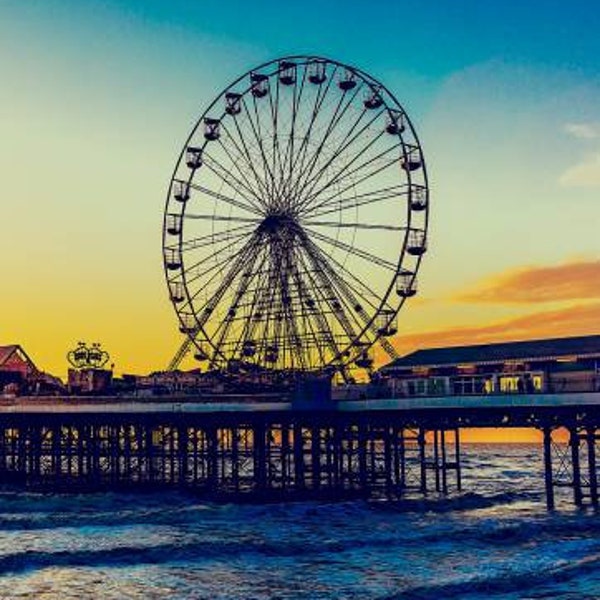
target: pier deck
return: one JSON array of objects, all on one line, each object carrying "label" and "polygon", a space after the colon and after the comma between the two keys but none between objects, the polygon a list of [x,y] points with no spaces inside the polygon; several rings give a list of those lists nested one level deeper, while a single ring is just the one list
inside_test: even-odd
[{"label": "pier deck", "polygon": [[[600,392],[574,394],[527,394],[422,398],[391,398],[345,401],[315,409],[267,397],[250,402],[241,397],[218,401],[201,401],[186,396],[147,400],[136,398],[21,398],[0,400],[0,480],[50,489],[88,489],[173,487],[189,489],[210,498],[273,500],[293,498],[330,498],[358,496],[401,498],[409,494],[445,493],[462,488],[460,430],[464,428],[505,427],[534,427],[544,432],[544,476],[548,507],[554,506],[554,490],[558,485],[571,487],[575,504],[598,504],[596,447],[600,434]],[[569,446],[556,444],[552,433],[561,426],[569,431]]]}]

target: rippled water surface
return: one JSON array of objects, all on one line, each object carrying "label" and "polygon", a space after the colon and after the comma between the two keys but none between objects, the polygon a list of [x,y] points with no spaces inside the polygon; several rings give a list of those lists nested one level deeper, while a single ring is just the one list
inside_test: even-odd
[{"label": "rippled water surface", "polygon": [[6,489],[0,492],[0,598],[66,599],[71,598],[187,598],[234,599],[425,598],[600,599],[600,519],[591,510],[575,511],[567,496],[558,498],[558,510],[550,514],[545,509],[539,447],[533,446],[465,446],[464,495],[442,499],[434,497],[397,502],[296,503],[261,506],[211,505],[183,493],[55,495],[18,492]]}]

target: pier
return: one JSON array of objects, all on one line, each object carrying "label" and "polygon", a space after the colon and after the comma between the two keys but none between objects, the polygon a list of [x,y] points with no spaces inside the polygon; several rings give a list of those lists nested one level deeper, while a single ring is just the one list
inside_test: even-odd
[{"label": "pier", "polygon": [[[22,398],[2,401],[0,408],[0,482],[22,484],[33,488],[63,491],[178,488],[192,491],[208,499],[234,501],[272,501],[292,499],[333,499],[353,497],[402,499],[407,496],[457,493],[463,489],[460,434],[464,428],[535,428],[543,432],[543,474],[548,508],[554,508],[556,487],[569,487],[575,504],[598,506],[597,446],[600,435],[600,392],[573,394],[511,394],[483,397],[397,398],[345,401],[320,409],[303,409],[286,401],[264,398],[251,402],[245,399],[209,403],[174,397],[152,401],[133,398]],[[555,432],[562,427],[569,432],[569,444],[557,443]]]}]

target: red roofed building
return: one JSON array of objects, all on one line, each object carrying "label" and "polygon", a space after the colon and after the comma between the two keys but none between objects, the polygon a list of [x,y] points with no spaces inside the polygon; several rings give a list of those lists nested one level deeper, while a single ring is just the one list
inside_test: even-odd
[{"label": "red roofed building", "polygon": [[53,393],[57,391],[61,391],[64,387],[60,379],[39,370],[32,360],[20,345],[14,344],[0,347],[0,394],[4,392],[13,394],[36,393]]},{"label": "red roofed building", "polygon": [[21,380],[28,379],[39,373],[38,369],[33,362],[20,345],[16,345],[0,346],[0,374],[6,377],[7,375],[12,374]]}]

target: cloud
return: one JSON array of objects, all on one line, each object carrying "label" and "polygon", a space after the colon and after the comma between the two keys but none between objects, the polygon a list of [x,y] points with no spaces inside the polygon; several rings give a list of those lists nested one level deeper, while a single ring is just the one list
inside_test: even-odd
[{"label": "cloud", "polygon": [[600,187],[600,153],[595,153],[589,155],[580,163],[570,167],[560,176],[559,183],[565,187]]},{"label": "cloud", "polygon": [[565,132],[566,132],[573,137],[580,139],[588,140],[600,138],[600,123],[567,123],[564,127]]},{"label": "cloud", "polygon": [[442,329],[407,335],[398,335],[392,342],[401,355],[419,349],[463,345],[467,345],[533,339],[539,339],[600,333],[600,302],[578,305],[572,307],[550,311],[545,311],[487,324]]},{"label": "cloud", "polygon": [[580,261],[551,266],[526,267],[504,272],[483,281],[470,290],[455,297],[455,300],[472,303],[521,304],[575,300],[587,300],[600,298],[600,260],[593,261]]}]

